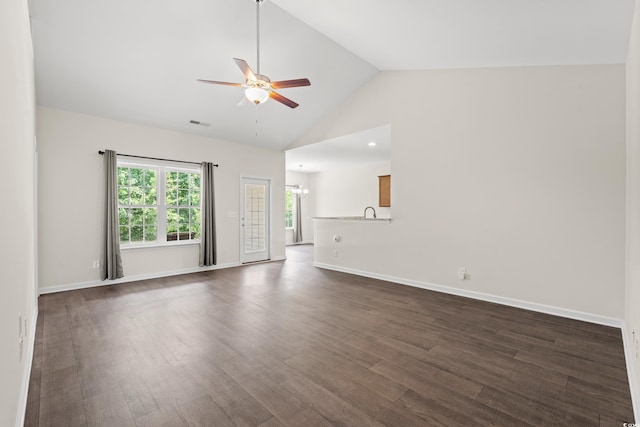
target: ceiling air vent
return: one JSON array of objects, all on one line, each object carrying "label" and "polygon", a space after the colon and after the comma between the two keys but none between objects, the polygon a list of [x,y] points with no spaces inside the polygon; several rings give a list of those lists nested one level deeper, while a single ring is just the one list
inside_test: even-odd
[{"label": "ceiling air vent", "polygon": [[210,126],[210,124],[205,122],[201,122],[196,120],[190,120],[189,124],[190,123],[196,125],[208,127]]}]

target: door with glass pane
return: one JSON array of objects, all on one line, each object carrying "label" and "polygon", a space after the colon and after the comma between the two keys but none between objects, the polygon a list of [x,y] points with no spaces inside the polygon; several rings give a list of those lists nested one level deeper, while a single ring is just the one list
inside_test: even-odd
[{"label": "door with glass pane", "polygon": [[264,179],[246,178],[242,178],[241,211],[241,263],[261,261],[270,259],[269,225],[270,213],[270,181]]}]

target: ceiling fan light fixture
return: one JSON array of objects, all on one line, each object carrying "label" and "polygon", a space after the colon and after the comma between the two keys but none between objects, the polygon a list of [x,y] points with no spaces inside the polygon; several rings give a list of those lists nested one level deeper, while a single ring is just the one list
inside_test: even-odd
[{"label": "ceiling fan light fixture", "polygon": [[199,82],[221,85],[232,86],[240,86],[245,88],[245,97],[237,106],[242,106],[245,102],[245,98],[256,105],[262,104],[270,98],[277,102],[281,103],[290,108],[295,108],[300,105],[282,95],[275,90],[297,87],[310,86],[310,81],[306,78],[296,79],[271,82],[267,76],[260,74],[260,5],[264,0],[253,0],[256,4],[256,39],[257,73],[253,72],[245,60],[238,58],[233,58],[236,64],[245,76],[245,83],[235,83],[220,81],[198,79]]},{"label": "ceiling fan light fixture", "polygon": [[256,87],[250,87],[245,89],[245,94],[246,98],[255,104],[261,104],[265,102],[269,99],[269,95],[268,91],[262,88]]}]

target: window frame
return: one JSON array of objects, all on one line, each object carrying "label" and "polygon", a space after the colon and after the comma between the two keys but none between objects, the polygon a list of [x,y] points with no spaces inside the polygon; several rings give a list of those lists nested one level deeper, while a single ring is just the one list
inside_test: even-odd
[{"label": "window frame", "polygon": [[[202,187],[202,177],[201,168],[195,165],[191,166],[176,162],[165,161],[141,160],[128,160],[118,158],[117,167],[122,167],[148,169],[156,169],[156,174],[157,230],[156,241],[152,242],[120,242],[121,250],[162,247],[171,247],[187,245],[200,245],[200,239],[178,240],[173,241],[167,240],[167,216],[166,193],[166,179],[167,173],[171,171],[191,173],[197,173],[200,177],[200,184]],[[201,198],[198,207],[201,211],[202,201]]]},{"label": "window frame", "polygon": [[[286,185],[285,188],[285,230],[294,230],[296,226],[296,205],[295,200],[296,194],[292,191],[297,187],[294,185]],[[291,192],[292,196],[292,206],[291,210],[292,214],[292,222],[291,220],[292,225],[291,227],[287,227],[286,220],[287,213],[286,198],[286,192]]]},{"label": "window frame", "polygon": [[[158,182],[159,172],[157,167],[151,166],[145,166],[126,164],[118,164],[117,169],[124,168],[129,169],[128,182],[126,186],[117,185],[118,191],[118,221],[119,235],[120,233],[120,228],[126,226],[129,231],[129,241],[123,243],[120,239],[119,241],[122,246],[126,245],[147,246],[155,244],[158,238]],[[129,202],[131,202],[131,187],[132,189],[130,170],[132,169],[145,170],[151,170],[155,172],[156,183],[155,187],[156,199],[156,204],[150,204],[146,203],[142,204],[133,204],[121,205],[119,202],[119,194],[122,187],[128,188]],[[146,232],[144,225],[145,214],[144,210],[150,208],[156,210],[156,221],[154,225],[156,229],[156,241],[145,242],[144,239]],[[131,222],[132,216],[131,211],[134,209],[142,209],[142,225],[143,240],[131,242],[131,238],[133,223]],[[127,224],[120,223],[120,209],[127,209],[127,216],[129,220]],[[143,182],[139,185],[134,186],[143,190],[144,195],[144,188],[154,188],[154,187],[146,187]]]}]

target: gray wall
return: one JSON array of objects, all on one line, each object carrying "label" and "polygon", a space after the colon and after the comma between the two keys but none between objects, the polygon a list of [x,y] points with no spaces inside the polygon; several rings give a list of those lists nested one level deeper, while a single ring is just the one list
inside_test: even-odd
[{"label": "gray wall", "polygon": [[639,382],[640,366],[640,239],[640,3],[636,0],[634,19],[626,68],[627,84],[627,247],[626,308],[625,313],[627,354],[632,356],[626,360],[633,373],[634,380],[631,385],[634,398],[636,421],[640,421],[640,386]]},{"label": "gray wall", "polygon": [[[345,244],[338,257],[316,246],[316,253],[326,254],[324,262],[375,274],[459,289],[573,311],[621,323],[624,316],[625,186],[625,65],[604,65],[389,72],[380,72],[354,96],[311,129],[296,145],[303,145],[390,123],[392,130],[392,224],[353,236],[364,240]],[[460,281],[456,274],[461,265],[467,268],[469,280]],[[316,233],[316,245],[323,239]]]},{"label": "gray wall", "polygon": [[[0,250],[0,270],[2,274],[0,281],[0,366],[0,426],[22,425],[35,326],[34,322],[37,309],[35,294],[35,146],[33,54],[30,33],[26,0],[0,2],[0,157],[2,164],[0,171],[0,192],[3,202],[0,211],[0,222],[3,226]],[[22,319],[23,344],[19,344],[19,315]]]},{"label": "gray wall", "polygon": [[[39,262],[40,288],[43,292],[99,284],[99,269],[93,269],[93,261],[99,259],[103,193],[102,157],[97,152],[108,147],[122,153],[199,162],[205,160],[220,164],[215,172],[216,190],[216,214],[218,257],[219,266],[237,265],[240,260],[240,176],[246,176],[271,179],[272,199],[272,227],[271,258],[283,258],[285,249],[283,224],[284,218],[285,153],[253,146],[208,138],[52,109],[38,108],[39,175]],[[198,270],[199,247],[195,245],[122,250],[125,279],[151,277]]]}]

